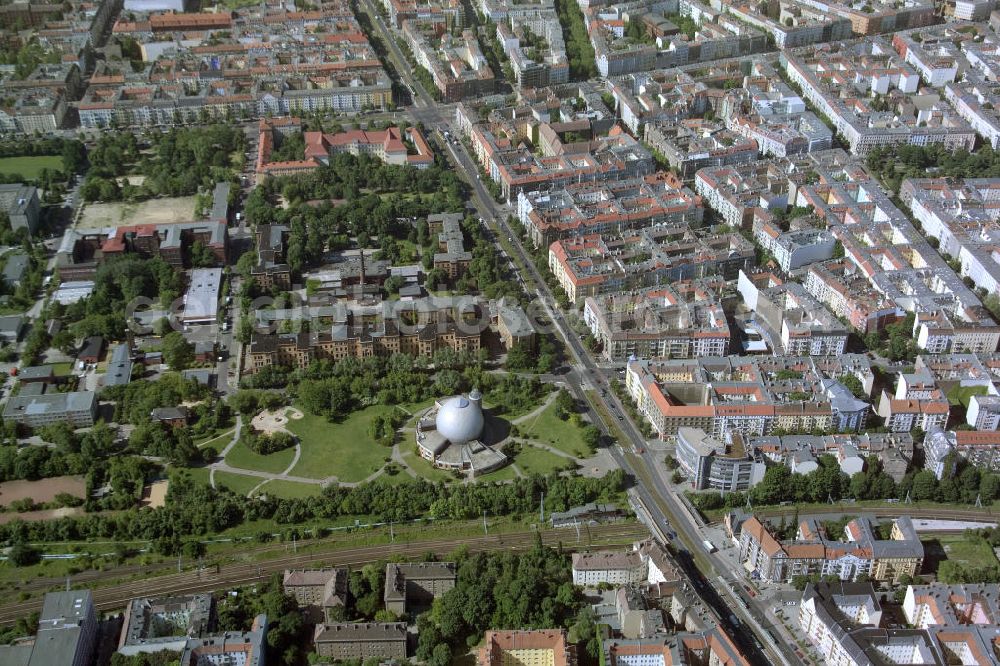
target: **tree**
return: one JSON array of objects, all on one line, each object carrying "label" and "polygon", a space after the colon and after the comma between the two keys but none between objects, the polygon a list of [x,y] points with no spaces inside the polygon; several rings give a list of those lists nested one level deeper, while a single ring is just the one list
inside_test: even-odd
[{"label": "tree", "polygon": [[583,430],[582,439],[591,452],[596,452],[600,442],[601,432],[596,426],[589,424]]},{"label": "tree", "polygon": [[557,394],[554,404],[555,404],[556,415],[562,420],[568,419],[570,415],[576,412],[576,402],[572,395],[565,389],[561,388]]},{"label": "tree", "polygon": [[22,567],[34,565],[41,561],[41,552],[29,544],[21,542],[17,542],[11,547],[8,553],[8,561],[13,565],[17,567]]},{"label": "tree", "polygon": [[849,389],[854,396],[859,399],[867,399],[868,397],[864,389],[862,382],[853,374],[844,374],[837,378],[839,382]]},{"label": "tree", "polygon": [[784,499],[786,491],[790,484],[791,471],[785,465],[776,465],[768,467],[761,482],[754,486],[751,490],[751,499],[754,504],[777,504]]},{"label": "tree", "polygon": [[217,259],[211,249],[200,240],[196,240],[191,246],[190,251],[190,260],[191,266],[195,268],[204,267],[211,267],[216,265]]},{"label": "tree", "polygon": [[921,470],[914,475],[912,487],[913,499],[918,500],[932,500],[936,497],[937,491],[937,480],[933,472],[929,470]]},{"label": "tree", "polygon": [[525,345],[517,345],[507,351],[506,362],[506,368],[509,370],[527,370],[533,368],[535,361]]},{"label": "tree", "polygon": [[172,370],[182,370],[187,368],[194,362],[194,349],[192,344],[187,341],[181,333],[174,331],[164,336],[162,346],[163,359]]},{"label": "tree", "polygon": [[163,337],[169,334],[173,329],[168,317],[161,317],[155,321],[153,326],[154,334],[159,337]]}]

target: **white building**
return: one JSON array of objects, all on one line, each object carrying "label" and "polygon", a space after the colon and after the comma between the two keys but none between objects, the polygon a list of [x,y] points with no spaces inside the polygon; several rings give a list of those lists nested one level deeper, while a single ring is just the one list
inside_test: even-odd
[{"label": "white building", "polygon": [[588,587],[592,587],[602,583],[613,585],[624,585],[646,581],[647,575],[647,563],[639,552],[634,550],[624,553],[616,552],[574,553],[572,557],[573,584]]}]

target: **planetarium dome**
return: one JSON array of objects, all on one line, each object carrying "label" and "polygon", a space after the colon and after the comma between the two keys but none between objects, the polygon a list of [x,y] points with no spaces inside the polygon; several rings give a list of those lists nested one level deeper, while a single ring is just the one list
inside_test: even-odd
[{"label": "planetarium dome", "polygon": [[451,443],[460,445],[479,438],[484,428],[484,417],[481,406],[481,397],[477,390],[473,390],[468,397],[458,396],[449,399],[441,405],[436,417],[435,425],[438,432]]}]

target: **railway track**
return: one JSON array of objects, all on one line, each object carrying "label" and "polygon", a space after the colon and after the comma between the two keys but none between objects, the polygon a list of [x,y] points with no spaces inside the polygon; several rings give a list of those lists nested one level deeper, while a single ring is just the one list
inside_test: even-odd
[{"label": "railway track", "polygon": [[[358,566],[399,555],[412,557],[427,554],[444,555],[464,545],[472,552],[506,549],[523,550],[534,545],[536,531],[524,531],[505,534],[366,546],[327,552],[311,552],[293,555],[269,561],[220,565],[217,572],[205,573],[190,571],[165,575],[94,589],[95,605],[100,612],[124,608],[128,601],[136,597],[180,595],[214,591],[257,582],[288,568],[331,566]],[[561,544],[568,550],[626,543],[650,536],[644,525],[631,523],[624,525],[602,525],[589,527],[586,535],[581,531],[581,542],[576,541],[576,531],[572,529],[549,529],[540,531],[543,543],[550,546]],[[9,624],[29,613],[40,610],[43,599],[33,598],[23,602],[0,604],[0,624]]]}]

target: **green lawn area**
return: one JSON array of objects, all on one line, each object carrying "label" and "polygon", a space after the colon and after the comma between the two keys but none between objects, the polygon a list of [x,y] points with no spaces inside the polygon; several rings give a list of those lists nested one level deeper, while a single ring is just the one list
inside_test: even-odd
[{"label": "green lawn area", "polygon": [[245,446],[242,442],[238,442],[230,451],[225,459],[227,464],[233,467],[273,473],[282,473],[292,461],[294,457],[294,447],[264,456],[256,453]]},{"label": "green lawn area", "polygon": [[951,405],[956,406],[960,404],[964,407],[968,408],[971,397],[975,395],[986,395],[988,391],[985,386],[965,386],[957,385],[947,392],[947,397]]},{"label": "green lawn area", "polygon": [[321,493],[322,489],[318,484],[309,484],[280,480],[271,480],[261,486],[258,492],[263,493],[277,497],[291,499],[316,497]]},{"label": "green lawn area", "polygon": [[190,476],[193,481],[207,485],[210,483],[210,470],[206,467],[199,467],[195,468],[174,469],[170,471],[171,481],[175,475],[181,475],[186,474]]},{"label": "green lawn area", "polygon": [[403,425],[406,426],[414,427],[420,415],[428,408],[434,404],[434,399],[430,399],[417,403],[409,404],[399,406],[414,415]]},{"label": "green lawn area", "polygon": [[449,472],[436,468],[423,458],[416,453],[415,446],[407,443],[400,446],[402,450],[401,455],[408,466],[419,476],[433,482],[442,481],[448,482],[455,480]]},{"label": "green lawn area", "polygon": [[46,364],[53,368],[54,373],[58,376],[65,376],[71,374],[74,364],[71,362],[59,362],[61,363]]},{"label": "green lawn area", "polygon": [[254,488],[264,480],[258,477],[224,472],[216,471],[215,476],[215,482],[217,487],[224,486],[236,494],[241,496],[245,496]]},{"label": "green lawn area", "polygon": [[330,423],[324,418],[305,413],[303,419],[290,419],[287,428],[299,437],[302,448],[300,460],[292,471],[293,475],[316,479],[336,476],[341,482],[360,482],[382,467],[385,458],[392,454],[390,449],[374,442],[368,434],[369,425],[376,416],[391,411],[394,407],[374,405],[354,413],[339,423]]},{"label": "green lawn area", "polygon": [[528,445],[524,445],[520,453],[515,456],[514,463],[527,475],[534,473],[546,475],[553,471],[565,469],[571,461],[543,449]]},{"label": "green lawn area", "polygon": [[221,451],[231,439],[235,428],[229,428],[221,432],[213,433],[197,438],[193,440],[195,445],[200,448],[209,444],[213,445],[216,450]]},{"label": "green lawn area", "polygon": [[507,412],[501,410],[493,403],[484,397],[483,403],[484,407],[490,410],[495,414],[508,420],[512,420],[520,417],[532,411],[541,405],[548,397],[550,393],[546,393],[539,398],[537,402],[528,405],[523,409]]},{"label": "green lawn area", "polygon": [[479,480],[485,482],[504,481],[516,479],[517,476],[512,465],[508,464],[501,468],[488,474],[478,477]]},{"label": "green lawn area", "polygon": [[394,474],[383,473],[374,480],[391,486],[395,486],[411,482],[415,482],[417,480],[404,470],[401,470]]},{"label": "green lawn area", "polygon": [[968,540],[961,536],[944,536],[936,538],[944,549],[949,560],[979,567],[997,564],[997,560],[991,547],[986,542]]},{"label": "green lawn area", "polygon": [[63,162],[61,156],[22,156],[15,157],[0,158],[0,173],[6,175],[19,174],[25,178],[33,180],[37,178],[42,169],[57,170],[62,170]]},{"label": "green lawn area", "polygon": [[592,455],[588,448],[582,441],[582,428],[577,427],[570,420],[562,421],[556,414],[555,404],[553,403],[535,417],[519,424],[519,428],[526,437],[539,441],[578,458],[586,458]]}]

